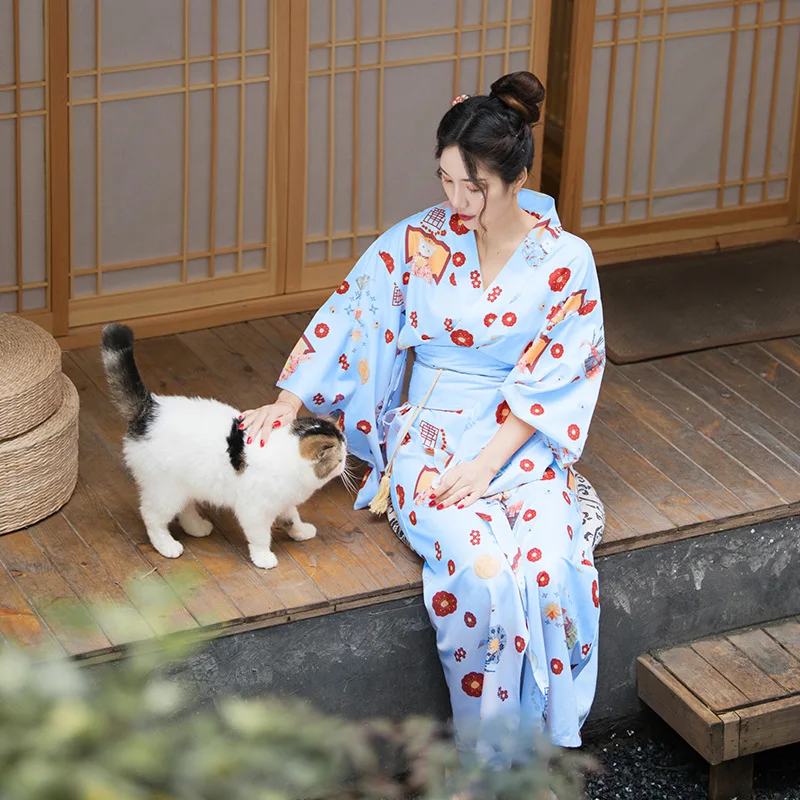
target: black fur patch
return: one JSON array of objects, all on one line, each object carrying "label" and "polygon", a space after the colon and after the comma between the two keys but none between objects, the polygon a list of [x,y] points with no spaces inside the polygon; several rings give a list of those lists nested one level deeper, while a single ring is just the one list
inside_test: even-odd
[{"label": "black fur patch", "polygon": [[102,348],[107,380],[112,400],[116,406],[128,421],[128,435],[134,438],[140,438],[146,435],[156,415],[157,403],[143,382],[137,368],[134,356],[134,338],[132,330],[127,326],[116,323],[110,323],[104,327],[102,338]]},{"label": "black fur patch", "polygon": [[243,472],[246,466],[244,451],[244,431],[239,429],[239,421],[234,418],[230,432],[227,438],[227,450],[231,464],[237,473]]},{"label": "black fur patch", "polygon": [[296,418],[292,424],[292,432],[300,439],[310,436],[317,435],[323,435],[332,436],[341,442],[344,442],[344,436],[335,423],[329,419],[310,416]]}]

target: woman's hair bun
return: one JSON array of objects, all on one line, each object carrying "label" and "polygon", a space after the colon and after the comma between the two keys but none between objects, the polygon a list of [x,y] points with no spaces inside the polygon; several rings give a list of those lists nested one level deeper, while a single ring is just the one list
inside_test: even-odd
[{"label": "woman's hair bun", "polygon": [[532,73],[525,71],[519,71],[503,75],[491,85],[490,96],[495,96],[504,104],[518,113],[528,125],[533,125],[539,121],[541,113],[540,108],[545,96],[545,89],[539,79]]}]

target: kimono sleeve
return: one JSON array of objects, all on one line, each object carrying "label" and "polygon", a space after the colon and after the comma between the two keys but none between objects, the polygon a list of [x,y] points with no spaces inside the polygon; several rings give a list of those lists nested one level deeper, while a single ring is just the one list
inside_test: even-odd
[{"label": "kimono sleeve", "polygon": [[345,279],[316,314],[288,357],[277,385],[301,398],[306,408],[316,413],[338,415],[339,424],[347,436],[349,452],[368,462],[372,468],[359,494],[355,507],[364,507],[377,491],[380,474],[385,468],[381,446],[383,413],[398,403],[406,351],[398,351],[397,345],[405,314],[405,299],[402,281],[404,245],[401,231],[395,226],[377,239],[361,257]]},{"label": "kimono sleeve", "polygon": [[554,254],[553,264],[543,263],[541,268],[549,270],[548,284],[554,291],[563,286],[556,296],[557,304],[552,307],[541,330],[525,349],[503,385],[502,393],[513,414],[533,426],[545,440],[562,467],[570,466],[580,458],[598,397],[605,361],[605,348],[601,300],[595,264],[590,248],[582,240],[572,237],[573,241],[565,250]]}]

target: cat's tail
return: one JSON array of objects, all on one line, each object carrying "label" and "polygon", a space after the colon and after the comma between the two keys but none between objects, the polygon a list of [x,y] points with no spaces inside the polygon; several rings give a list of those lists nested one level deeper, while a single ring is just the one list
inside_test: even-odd
[{"label": "cat's tail", "polygon": [[134,336],[130,327],[117,323],[110,323],[103,328],[101,354],[112,402],[132,428],[142,427],[137,423],[145,423],[151,417],[155,402],[151,393],[143,383],[134,358]]}]

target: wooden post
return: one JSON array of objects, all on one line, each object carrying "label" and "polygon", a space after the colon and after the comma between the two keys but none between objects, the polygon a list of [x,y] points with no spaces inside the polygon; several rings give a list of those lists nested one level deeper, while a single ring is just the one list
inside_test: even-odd
[{"label": "wooden post", "polygon": [[754,755],[741,757],[715,765],[711,765],[709,777],[709,800],[750,800],[754,797],[753,790],[753,779]]}]

